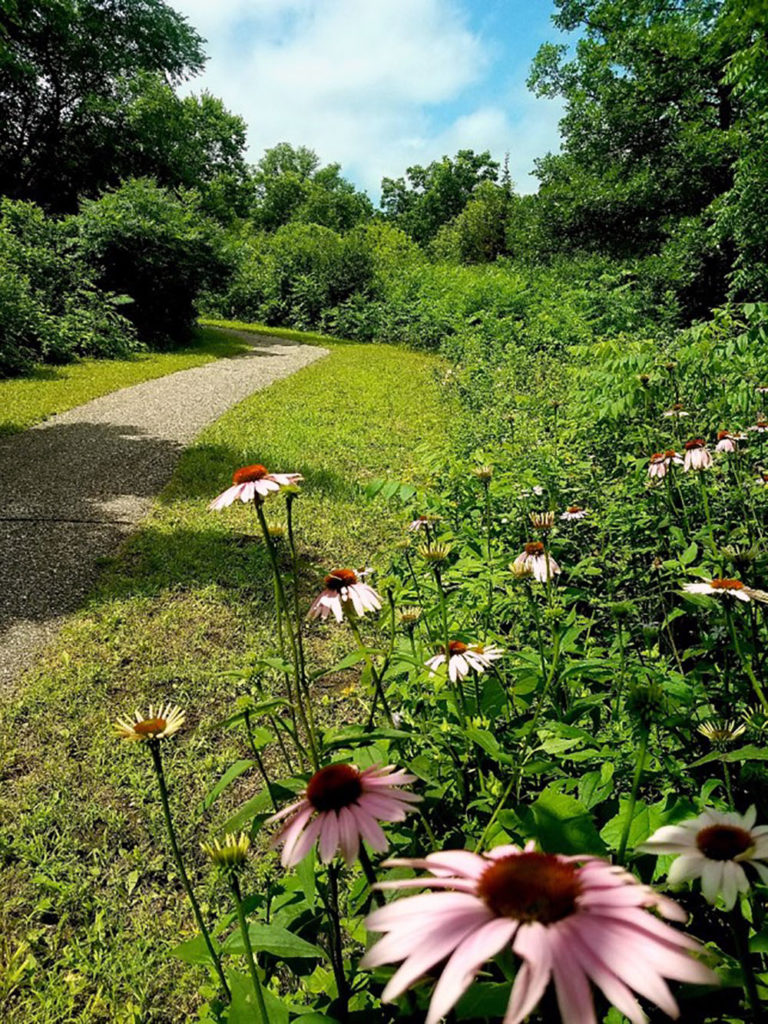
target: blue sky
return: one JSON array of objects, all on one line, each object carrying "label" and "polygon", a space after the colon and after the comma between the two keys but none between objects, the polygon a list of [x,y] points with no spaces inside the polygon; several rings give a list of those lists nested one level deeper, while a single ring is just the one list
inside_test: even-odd
[{"label": "blue sky", "polygon": [[535,191],[537,181],[530,176],[534,158],[558,147],[557,123],[562,111],[558,102],[536,98],[524,87],[532,59],[541,42],[559,39],[551,20],[552,0],[195,0],[169,0],[207,38],[208,65],[204,74],[185,87],[188,91],[211,90],[248,124],[249,159],[256,161],[265,148],[286,141],[315,148],[323,162],[339,161],[345,175],[378,199],[381,177],[401,175],[409,164],[425,163],[462,148],[489,149],[500,160],[508,150],[512,175],[520,192]]}]

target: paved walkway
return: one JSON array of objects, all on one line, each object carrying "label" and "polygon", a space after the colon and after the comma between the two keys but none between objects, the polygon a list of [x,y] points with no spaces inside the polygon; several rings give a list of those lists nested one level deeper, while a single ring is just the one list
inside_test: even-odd
[{"label": "paved walkway", "polygon": [[252,351],[114,392],[59,415],[23,433],[0,439],[0,694],[56,633],[63,617],[78,607],[97,579],[99,558],[111,553],[148,512],[154,498],[170,478],[182,450],[204,428],[240,400],[327,354],[325,349],[246,332],[231,332],[252,343]]}]

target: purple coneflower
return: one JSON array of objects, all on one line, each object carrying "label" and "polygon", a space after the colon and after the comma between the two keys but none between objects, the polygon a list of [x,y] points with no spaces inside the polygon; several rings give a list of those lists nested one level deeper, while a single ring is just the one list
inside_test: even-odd
[{"label": "purple coneflower", "polygon": [[734,453],[737,449],[737,442],[745,440],[746,435],[742,433],[733,433],[726,430],[720,430],[717,435],[717,442],[715,448],[715,452],[726,453]]},{"label": "purple coneflower", "polygon": [[273,841],[273,845],[283,844],[281,859],[283,866],[289,868],[298,864],[318,840],[321,861],[326,864],[340,851],[347,865],[353,863],[358,854],[361,841],[365,840],[374,851],[382,852],[388,849],[389,844],[379,822],[401,822],[421,797],[398,788],[413,782],[416,777],[392,766],[376,766],[360,771],[355,765],[340,763],[323,767],[312,776],[302,797],[269,819],[266,824],[284,821],[281,829]]},{"label": "purple coneflower", "polygon": [[512,564],[513,570],[516,574],[523,575],[529,571],[538,582],[546,582],[562,572],[556,560],[546,551],[543,542],[530,542],[525,544],[523,552],[518,556]]},{"label": "purple coneflower", "polygon": [[238,469],[233,475],[233,485],[218,496],[208,507],[212,510],[219,510],[230,505],[238,499],[243,503],[247,503],[257,498],[263,499],[285,487],[294,485],[302,481],[303,477],[298,473],[280,474],[269,473],[262,464],[254,464]]},{"label": "purple coneflower", "polygon": [[380,883],[379,888],[425,888],[450,890],[398,899],[370,915],[366,923],[371,931],[387,933],[367,952],[360,966],[372,968],[391,963],[402,963],[383,990],[383,1001],[395,1000],[427,973],[444,964],[432,996],[426,1024],[435,1024],[448,1014],[475,979],[483,964],[507,948],[521,959],[504,1020],[505,1024],[521,1024],[539,1003],[552,978],[563,1024],[593,1024],[596,1020],[590,981],[634,1024],[643,1024],[647,1019],[633,992],[645,997],[675,1018],[679,1010],[665,979],[701,984],[717,984],[717,975],[692,957],[702,949],[698,943],[647,912],[653,908],[668,919],[685,920],[686,914],[677,904],[638,882],[623,869],[589,856],[572,857],[536,852],[531,843],[523,850],[509,844],[482,855],[463,850],[436,852],[423,859],[393,860],[388,866],[428,870],[434,876]]},{"label": "purple coneflower", "polygon": [[681,403],[675,403],[671,408],[663,413],[663,416],[667,418],[681,418],[688,417],[690,414],[686,411]]},{"label": "purple coneflower", "polygon": [[666,450],[668,451],[655,453],[650,458],[648,470],[648,476],[653,479],[663,479],[672,465],[683,465],[683,458],[674,450]]},{"label": "purple coneflower", "polygon": [[703,439],[698,438],[687,441],[684,446],[685,454],[683,468],[685,472],[705,470],[711,467],[713,462],[712,457]]},{"label": "purple coneflower", "polygon": [[584,518],[588,514],[588,510],[578,505],[571,505],[560,516],[560,520],[568,521],[579,520]]},{"label": "purple coneflower", "polygon": [[359,580],[357,573],[349,569],[335,569],[325,577],[323,591],[315,598],[308,612],[308,618],[313,619],[320,617],[324,621],[332,612],[338,623],[352,611],[361,618],[365,613],[379,610],[382,605],[381,598],[371,586]]},{"label": "purple coneflower", "polygon": [[745,603],[756,600],[762,603],[768,602],[768,594],[760,590],[749,587],[740,580],[731,578],[714,578],[708,581],[702,581],[698,583],[685,583],[682,590],[693,594],[716,595],[726,596]]}]

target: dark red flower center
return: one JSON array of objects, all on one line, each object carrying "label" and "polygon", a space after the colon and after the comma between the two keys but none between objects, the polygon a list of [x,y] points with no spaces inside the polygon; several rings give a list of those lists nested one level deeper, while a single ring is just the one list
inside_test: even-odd
[{"label": "dark red flower center", "polygon": [[720,440],[726,439],[731,437],[730,432],[726,430],[718,431],[717,437],[719,441]]},{"label": "dark red flower center", "polygon": [[354,571],[347,569],[335,569],[326,577],[324,582],[326,588],[335,591],[340,592],[346,587],[352,586],[358,582],[358,578]]},{"label": "dark red flower center", "polygon": [[702,439],[692,439],[685,443],[684,447],[686,451],[696,450],[705,447],[706,442]]},{"label": "dark red flower center", "polygon": [[568,507],[567,512],[570,514],[575,514],[579,513],[583,511],[582,507],[577,505],[572,506]]},{"label": "dark red flower center", "polygon": [[701,830],[697,833],[696,842],[698,848],[703,855],[709,859],[720,861],[732,860],[744,853],[753,845],[753,839],[749,832],[740,827],[728,825],[712,825]]},{"label": "dark red flower center", "polygon": [[728,578],[717,578],[710,580],[710,586],[714,589],[721,590],[740,590],[745,588],[745,584],[740,580]]},{"label": "dark red flower center", "polygon": [[677,456],[677,452],[674,450],[666,450],[663,456],[667,459],[673,459]]},{"label": "dark red flower center", "polygon": [[254,464],[238,469],[233,475],[233,485],[256,481],[261,479],[268,475],[267,469],[262,464]]},{"label": "dark red flower center", "polygon": [[134,732],[143,735],[152,735],[163,731],[166,727],[167,723],[166,719],[159,717],[136,723],[133,727]]},{"label": "dark red flower center", "polygon": [[363,791],[358,770],[353,766],[345,764],[333,764],[317,771],[308,784],[306,794],[309,801],[318,812],[336,811],[354,804]]},{"label": "dark red flower center", "polygon": [[544,552],[544,544],[541,542],[530,542],[525,544],[524,549],[526,555],[533,556],[541,554]]},{"label": "dark red flower center", "polygon": [[763,429],[768,428],[768,420],[762,419],[758,419],[756,423],[756,427]]},{"label": "dark red flower center", "polygon": [[581,890],[576,868],[553,855],[535,852],[526,852],[501,858],[486,869],[478,881],[478,894],[494,914],[526,922],[536,921],[545,925],[554,923],[574,913],[576,908],[576,900]]}]

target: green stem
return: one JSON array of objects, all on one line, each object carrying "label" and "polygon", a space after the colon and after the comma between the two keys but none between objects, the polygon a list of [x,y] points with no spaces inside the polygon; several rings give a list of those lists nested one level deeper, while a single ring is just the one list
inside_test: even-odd
[{"label": "green stem", "polygon": [[346,976],[344,969],[343,947],[338,894],[338,867],[332,862],[328,867],[328,892],[327,909],[331,924],[331,945],[333,950],[332,961],[338,994],[338,1012],[341,1024],[347,1024],[349,1015],[349,994]]},{"label": "green stem", "polygon": [[745,992],[751,1012],[751,1021],[756,1024],[765,1020],[763,1005],[759,995],[756,978],[750,956],[748,941],[748,926],[737,903],[729,913],[729,920],[733,934],[738,958],[742,968],[742,978]]},{"label": "green stem", "polygon": [[375,688],[375,700],[379,699],[391,726],[394,726],[393,717],[385,696],[383,685],[367,647],[364,643],[357,624],[354,618],[349,617],[348,622],[358,645],[371,672]]},{"label": "green stem", "polygon": [[[314,731],[308,718],[304,703],[301,680],[299,654],[293,630],[289,624],[288,631],[291,647],[298,706],[300,715],[308,740],[310,757],[315,771],[319,766]],[[287,618],[290,613],[281,575],[276,551],[270,535],[261,500],[257,498],[254,502],[257,514],[271,562],[279,600]]]},{"label": "green stem", "polygon": [[738,638],[730,606],[727,604],[728,598],[725,596],[724,601],[725,616],[735,650],[740,662],[752,685],[753,689],[765,712],[768,713],[768,701],[762,687],[758,681],[752,668],[751,662],[744,653]]},{"label": "green stem", "polygon": [[487,605],[486,616],[486,629],[490,628],[492,616],[493,602],[493,573],[492,550],[492,521],[490,495],[490,481],[484,481],[486,525],[487,553],[488,583]]},{"label": "green stem", "polygon": [[246,920],[239,883],[237,876],[233,871],[230,877],[232,891],[241,933],[244,945],[256,1001],[262,1024],[269,1024],[268,1016],[251,941]]},{"label": "green stem", "polygon": [[358,856],[359,862],[369,884],[371,897],[379,907],[385,906],[385,899],[383,893],[374,887],[376,885],[377,879],[374,868],[367,851],[364,846],[361,839]]},{"label": "green stem", "polygon": [[649,730],[644,728],[641,737],[640,743],[627,813],[624,823],[617,855],[617,860],[620,865],[624,864],[628,840],[635,809],[639,787],[645,767],[649,736]]},{"label": "green stem", "polygon": [[158,781],[162,805],[167,831],[176,868],[192,908],[199,929],[204,939],[210,957],[227,998],[231,1000],[231,994],[223,972],[219,956],[215,949],[209,932],[203,919],[201,911],[185,869],[175,834],[169,803],[168,794],[159,746],[159,740],[149,740],[148,744],[153,760],[153,764]]},{"label": "green stem", "polygon": [[446,676],[450,685],[453,685],[456,708],[462,728],[466,728],[466,708],[464,694],[460,679],[456,684],[451,684],[449,671],[450,651],[450,635],[448,622],[447,603],[439,568],[435,565],[432,570],[435,579],[439,601],[442,621]]},{"label": "green stem", "polygon": [[475,853],[481,850],[486,838],[504,806],[512,790],[515,785],[517,776],[515,775],[510,781],[499,800],[495,809],[475,847]]},{"label": "green stem", "polygon": [[274,809],[276,813],[280,810],[279,806],[272,792],[270,781],[263,762],[254,740],[250,718],[250,712],[246,710],[244,719],[250,747],[260,773],[261,774]]}]

